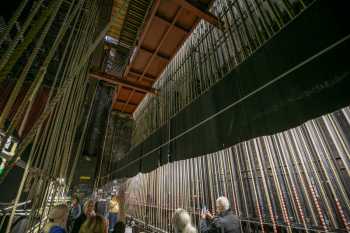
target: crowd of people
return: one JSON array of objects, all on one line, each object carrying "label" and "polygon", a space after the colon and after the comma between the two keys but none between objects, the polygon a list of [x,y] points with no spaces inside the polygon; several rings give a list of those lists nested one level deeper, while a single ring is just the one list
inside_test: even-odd
[{"label": "crowd of people", "polygon": [[[125,225],[122,221],[118,221],[119,209],[120,209],[118,199],[114,195],[107,205],[103,205],[106,201],[95,202],[92,200],[87,200],[84,204],[83,208],[81,208],[78,198],[74,197],[70,208],[66,205],[62,204],[55,207],[51,210],[48,217],[49,221],[44,229],[44,233],[125,233]],[[216,201],[216,216],[207,210],[203,208],[200,218],[198,230],[196,228],[192,223],[190,214],[185,209],[179,209],[175,210],[172,220],[174,227],[175,233],[205,233],[241,233],[240,220],[230,209],[230,201],[225,197],[219,197]],[[108,212],[106,210],[108,205]]]},{"label": "crowd of people", "polygon": [[107,200],[94,202],[93,200],[86,200],[82,208],[78,198],[75,195],[70,206],[63,204],[58,205],[51,209],[48,216],[48,222],[44,229],[44,233],[124,233],[125,229],[125,224],[120,221],[118,223],[119,203],[116,196],[112,196],[112,198],[107,205],[102,203],[107,203]]}]

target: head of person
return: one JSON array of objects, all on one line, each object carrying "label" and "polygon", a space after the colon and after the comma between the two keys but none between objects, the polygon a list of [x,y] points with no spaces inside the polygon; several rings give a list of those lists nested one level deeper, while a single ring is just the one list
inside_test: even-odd
[{"label": "head of person", "polygon": [[228,199],[226,197],[222,196],[218,198],[217,197],[216,203],[216,207],[217,211],[219,214],[224,212],[230,209],[230,203]]},{"label": "head of person", "polygon": [[113,197],[111,198],[113,201],[117,201],[117,196],[115,194],[111,196]]},{"label": "head of person", "polygon": [[73,196],[72,199],[72,205],[76,205],[79,204],[79,200],[77,196]]},{"label": "head of person", "polygon": [[114,227],[114,229],[113,233],[124,233],[125,231],[125,227],[126,229],[125,223],[121,221],[118,221]]},{"label": "head of person", "polygon": [[187,211],[183,209],[179,208],[180,209],[176,209],[172,219],[173,224],[176,232],[187,233],[192,233],[196,232],[195,228],[192,225],[191,221],[191,217]]},{"label": "head of person", "polygon": [[100,215],[96,215],[89,218],[84,222],[80,229],[79,233],[107,233],[108,231],[108,229],[106,221],[104,217]]},{"label": "head of person", "polygon": [[94,208],[95,210],[95,205],[93,200],[89,199],[91,200],[88,200],[85,202],[83,210],[84,210],[84,214],[88,217],[93,216],[95,215]]},{"label": "head of person", "polygon": [[49,213],[48,216],[49,221],[45,228],[45,232],[49,232],[51,227],[55,226],[59,226],[60,227],[65,228],[68,217],[69,211],[68,206],[64,204],[60,204],[52,208]]}]

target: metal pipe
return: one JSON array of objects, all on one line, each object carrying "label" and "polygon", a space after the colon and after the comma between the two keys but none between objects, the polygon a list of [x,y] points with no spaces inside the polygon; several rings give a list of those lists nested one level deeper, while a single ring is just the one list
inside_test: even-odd
[{"label": "metal pipe", "polygon": [[257,214],[259,218],[261,229],[262,233],[266,232],[265,231],[264,226],[264,221],[262,212],[261,208],[261,204],[259,200],[257,189],[257,183],[256,179],[257,177],[255,174],[255,168],[253,171],[253,168],[250,156],[250,152],[248,151],[248,147],[246,142],[244,142],[242,143],[243,147],[242,148],[247,156],[248,167],[251,173],[251,177],[253,185],[253,189],[255,197],[256,203],[256,208]]}]

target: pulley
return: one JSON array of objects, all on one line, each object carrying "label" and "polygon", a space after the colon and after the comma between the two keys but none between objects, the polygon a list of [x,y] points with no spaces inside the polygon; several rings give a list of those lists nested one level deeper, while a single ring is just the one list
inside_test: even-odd
[{"label": "pulley", "polygon": [[18,139],[13,136],[10,136],[6,138],[2,148],[0,156],[9,160],[13,158],[17,149],[18,143]]},{"label": "pulley", "polygon": [[0,130],[0,161],[1,159],[0,168],[0,177],[8,166],[8,165],[13,159],[17,149],[18,144],[18,140],[16,137],[12,136],[7,136],[5,132],[2,130]]}]

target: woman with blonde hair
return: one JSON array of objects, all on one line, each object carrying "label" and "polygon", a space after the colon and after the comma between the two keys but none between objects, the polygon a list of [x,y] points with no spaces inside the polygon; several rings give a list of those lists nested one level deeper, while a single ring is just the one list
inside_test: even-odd
[{"label": "woman with blonde hair", "polygon": [[79,217],[74,221],[73,227],[71,231],[71,233],[78,233],[83,223],[88,219],[95,216],[96,215],[94,209],[95,205],[93,200],[87,200],[84,205],[83,210],[83,211]]},{"label": "woman with blonde hair", "polygon": [[49,213],[48,217],[49,221],[45,227],[44,230],[45,233],[66,233],[66,224],[68,217],[69,210],[67,205],[63,204],[62,204],[55,206]]},{"label": "woman with blonde hair", "polygon": [[107,233],[108,231],[108,229],[106,221],[103,216],[99,215],[95,215],[87,219],[81,227],[79,233]]},{"label": "woman with blonde hair", "polygon": [[196,228],[192,225],[191,217],[187,211],[183,209],[179,208],[180,209],[176,209],[174,214],[172,220],[175,230],[176,233],[197,233],[197,232]]},{"label": "woman with blonde hair", "polygon": [[113,232],[114,230],[115,224],[117,223],[118,219],[119,210],[120,208],[118,199],[116,195],[113,195],[109,203],[109,213],[108,217],[109,221],[109,232]]}]

